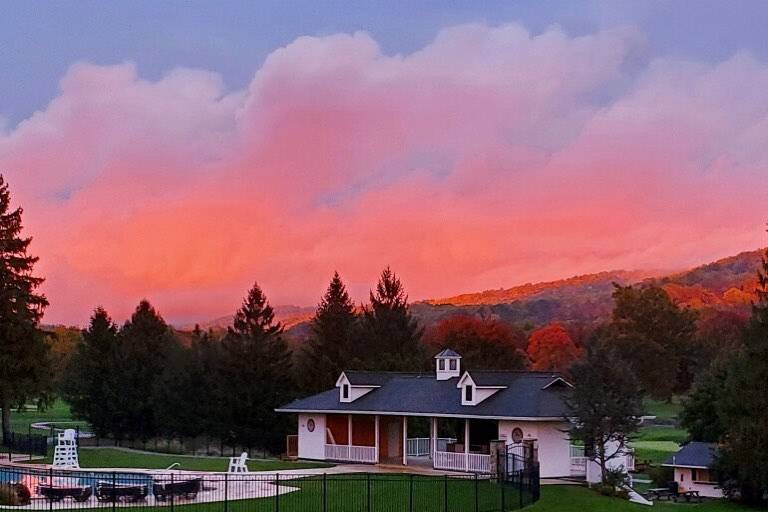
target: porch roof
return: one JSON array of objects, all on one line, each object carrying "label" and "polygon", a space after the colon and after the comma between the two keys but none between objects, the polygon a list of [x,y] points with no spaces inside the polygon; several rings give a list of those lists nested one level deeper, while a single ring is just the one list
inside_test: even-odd
[{"label": "porch roof", "polygon": [[[474,417],[502,419],[562,419],[567,412],[563,399],[564,388],[557,386],[545,387],[560,376],[549,372],[470,372],[474,379],[477,374],[482,381],[505,387],[478,405],[470,406],[461,404],[461,394],[457,386],[458,378],[437,380],[433,374],[379,374],[375,381],[380,387],[349,403],[340,403],[338,390],[334,389],[293,402],[277,410],[283,412],[344,413],[398,415],[460,417]],[[373,375],[377,372],[365,372]]]}]

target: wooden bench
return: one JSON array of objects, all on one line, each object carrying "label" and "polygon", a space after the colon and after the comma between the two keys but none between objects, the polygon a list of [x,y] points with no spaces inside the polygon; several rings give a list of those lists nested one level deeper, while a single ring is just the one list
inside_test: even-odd
[{"label": "wooden bench", "polygon": [[686,502],[690,502],[691,500],[696,499],[701,504],[702,500],[698,490],[687,490],[689,491],[684,491],[680,493],[680,496],[684,498]]}]

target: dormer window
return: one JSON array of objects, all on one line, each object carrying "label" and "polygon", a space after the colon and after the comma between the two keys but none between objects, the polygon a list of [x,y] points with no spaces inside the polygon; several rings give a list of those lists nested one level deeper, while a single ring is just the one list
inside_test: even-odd
[{"label": "dormer window", "polygon": [[466,386],[465,387],[465,402],[473,402],[474,398],[473,395],[473,391],[474,389],[472,385],[468,385]]},{"label": "dormer window", "polygon": [[342,398],[345,399],[349,399],[349,386],[348,384],[344,384],[342,387]]},{"label": "dormer window", "polygon": [[445,369],[445,359],[439,359],[438,362],[438,368],[440,371],[444,371]]},{"label": "dormer window", "polygon": [[455,371],[457,368],[457,360],[455,359],[450,359],[449,362],[449,368],[451,371]]}]

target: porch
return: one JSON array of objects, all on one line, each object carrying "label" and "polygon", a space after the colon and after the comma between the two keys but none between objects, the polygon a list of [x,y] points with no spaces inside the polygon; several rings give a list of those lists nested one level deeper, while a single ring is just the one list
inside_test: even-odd
[{"label": "porch", "polygon": [[491,473],[490,442],[498,437],[498,422],[494,420],[447,419],[400,416],[328,414],[326,418],[326,441],[324,449],[325,459],[330,461],[429,467],[440,470],[476,473]]}]

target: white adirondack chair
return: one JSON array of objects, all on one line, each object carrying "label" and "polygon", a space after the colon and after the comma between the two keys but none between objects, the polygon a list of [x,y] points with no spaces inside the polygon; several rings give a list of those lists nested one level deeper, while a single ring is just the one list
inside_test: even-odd
[{"label": "white adirondack chair", "polygon": [[57,445],[55,446],[53,460],[53,467],[57,468],[72,469],[79,469],[79,462],[77,450],[76,430],[72,429],[67,429],[57,435]]},{"label": "white adirondack chair", "polygon": [[248,452],[244,452],[238,457],[232,457],[229,462],[228,473],[248,473],[249,471],[246,463],[248,456]]}]

